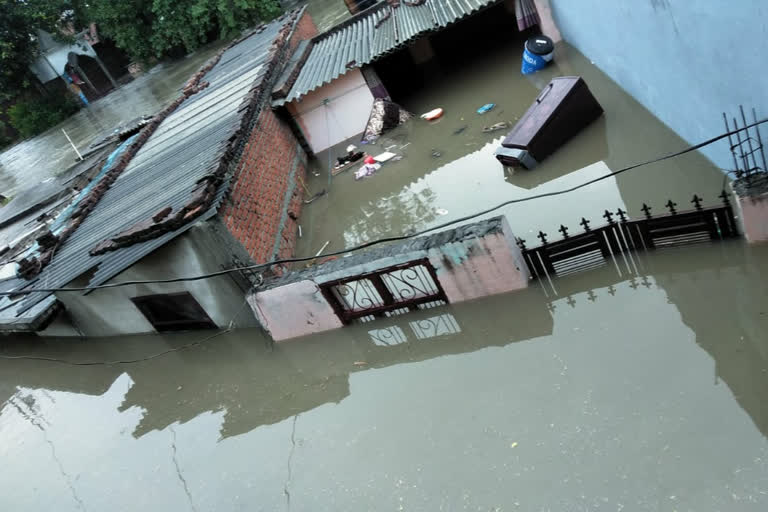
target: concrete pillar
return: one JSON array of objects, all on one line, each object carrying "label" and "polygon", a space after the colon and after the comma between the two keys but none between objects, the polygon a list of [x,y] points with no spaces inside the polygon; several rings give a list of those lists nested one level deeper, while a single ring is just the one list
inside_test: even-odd
[{"label": "concrete pillar", "polygon": [[768,179],[764,179],[760,180],[755,178],[759,182],[748,188],[744,188],[742,183],[736,183],[733,188],[736,203],[735,207],[736,209],[735,213],[739,220],[741,230],[746,240],[751,244],[768,242]]}]

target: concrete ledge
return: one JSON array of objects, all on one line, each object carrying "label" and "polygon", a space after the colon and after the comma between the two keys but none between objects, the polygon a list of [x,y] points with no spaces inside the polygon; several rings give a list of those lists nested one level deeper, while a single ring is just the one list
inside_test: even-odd
[{"label": "concrete ledge", "polygon": [[383,246],[283,276],[269,279],[256,293],[249,296],[248,301],[262,326],[278,341],[303,336],[341,327],[342,323],[320,289],[323,284],[346,279],[353,280],[358,277],[377,272],[410,262],[428,260],[449,303],[461,302],[526,288],[529,280],[527,267],[504,216],[490,219],[425,236]]}]

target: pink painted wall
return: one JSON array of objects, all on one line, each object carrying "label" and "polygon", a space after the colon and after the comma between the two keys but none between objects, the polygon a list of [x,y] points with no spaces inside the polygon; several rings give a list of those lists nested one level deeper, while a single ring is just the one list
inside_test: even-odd
[{"label": "pink painted wall", "polygon": [[317,283],[330,282],[340,278],[357,276],[427,257],[435,270],[440,283],[450,304],[523,289],[528,286],[529,275],[520,250],[506,220],[502,219],[501,230],[495,229],[483,236],[464,237],[426,249],[412,250],[399,254],[393,254],[327,274],[314,274],[312,278],[275,288],[266,289],[248,297],[248,302],[262,326],[270,333],[275,341],[280,341],[338,328],[343,325],[323,296]]},{"label": "pink painted wall", "polygon": [[271,335],[275,342],[339,328],[343,325],[323,296],[317,284],[311,281],[301,281],[280,287],[263,291],[248,297],[248,302],[262,325]]},{"label": "pink painted wall", "polygon": [[528,270],[523,261],[522,254],[510,234],[497,233],[475,239],[452,243],[430,250],[429,258],[437,273],[438,279],[450,303],[462,302],[492,295],[510,292],[526,288],[529,280]]},{"label": "pink painted wall", "polygon": [[743,232],[745,237],[749,243],[753,243],[768,242],[768,192],[756,197],[739,197],[738,201]]}]

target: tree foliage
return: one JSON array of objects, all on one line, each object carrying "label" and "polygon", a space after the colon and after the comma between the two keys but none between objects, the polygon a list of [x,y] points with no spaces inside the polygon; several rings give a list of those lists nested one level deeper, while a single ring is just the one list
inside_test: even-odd
[{"label": "tree foliage", "polygon": [[69,37],[61,30],[69,25],[80,28],[92,22],[96,23],[102,35],[113,39],[116,45],[137,61],[146,62],[179,50],[192,51],[213,38],[232,36],[243,29],[274,17],[281,12],[278,0],[138,0],[0,0],[0,99],[7,99],[29,84],[30,73],[27,65],[37,56],[36,30],[42,29],[61,39]]},{"label": "tree foliage", "polygon": [[66,95],[52,95],[45,98],[40,98],[20,100],[7,110],[11,126],[18,131],[22,138],[28,138],[39,134],[65,120],[79,110],[79,106],[71,96]]},{"label": "tree foliage", "polygon": [[98,24],[101,33],[114,40],[117,46],[128,53],[136,61],[145,62],[162,57],[176,50],[192,51],[215,37],[229,37],[262,20],[270,19],[281,13],[278,0],[191,0],[183,3],[176,0],[122,0],[118,2],[111,0],[88,0],[79,11],[82,17]]},{"label": "tree foliage", "polygon": [[38,43],[36,39],[36,30],[41,29],[53,33],[58,33],[58,29],[66,20],[66,2],[55,0],[0,0],[0,101],[9,99],[29,85],[31,74],[28,65],[36,56],[38,52]]}]

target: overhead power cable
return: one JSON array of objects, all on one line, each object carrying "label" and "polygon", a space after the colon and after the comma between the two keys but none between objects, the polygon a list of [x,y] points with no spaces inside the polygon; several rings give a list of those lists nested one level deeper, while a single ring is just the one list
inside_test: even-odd
[{"label": "overhead power cable", "polygon": [[[344,255],[363,250],[377,245],[405,240],[429,233],[491,213],[506,206],[569,193],[635,169],[681,156],[698,150],[730,136],[768,122],[768,118],[750,124],[738,129],[727,132],[681,150],[625,167],[574,186],[556,191],[505,201],[487,209],[434,226],[418,231],[396,236],[380,238],[349,248],[325,254],[325,258]],[[269,267],[286,264],[307,262],[316,260],[318,256],[310,256],[275,260],[269,262],[239,267],[193,276],[163,279],[123,281],[92,286],[76,287],[38,288],[0,292],[0,296],[15,296],[36,293],[81,292],[135,285],[173,283],[198,281],[242,271],[258,271]]]}]

